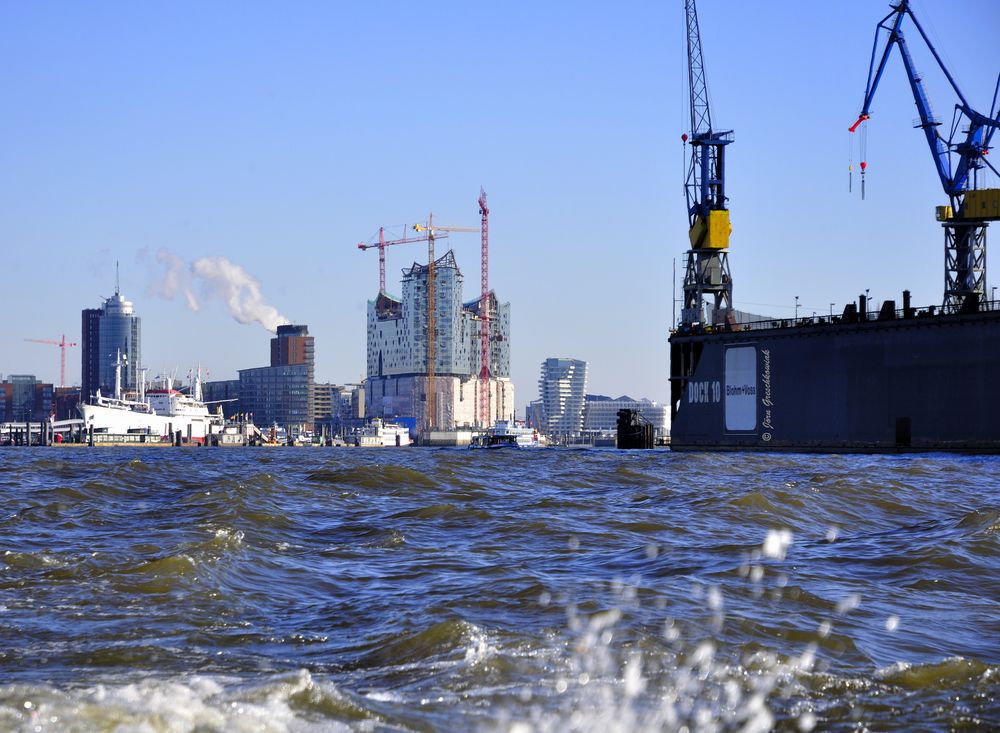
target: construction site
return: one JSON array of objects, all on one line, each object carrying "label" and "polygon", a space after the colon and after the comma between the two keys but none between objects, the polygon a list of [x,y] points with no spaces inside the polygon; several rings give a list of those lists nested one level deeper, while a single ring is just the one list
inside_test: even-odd
[{"label": "construction site", "polygon": [[[514,418],[515,395],[510,376],[510,304],[501,302],[489,287],[489,211],[484,190],[478,197],[480,227],[435,225],[432,214],[403,237],[387,240],[382,226],[373,242],[357,244],[360,250],[379,249],[379,292],[367,307],[367,363],[365,383],[365,416],[391,419],[409,426],[423,445],[461,445],[470,443],[473,434]],[[472,301],[463,301],[464,276],[451,249],[438,258],[435,243],[456,233],[480,234],[481,248],[480,295]],[[427,243],[427,264],[414,263],[401,271],[401,296],[390,295],[386,283],[386,247],[412,243]]]}]

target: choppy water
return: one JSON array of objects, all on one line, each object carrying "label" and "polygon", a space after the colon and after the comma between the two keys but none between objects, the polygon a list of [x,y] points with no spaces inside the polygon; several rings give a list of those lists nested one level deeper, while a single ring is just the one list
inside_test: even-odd
[{"label": "choppy water", "polygon": [[935,730],[1000,728],[1000,459],[950,456],[865,457],[552,450],[523,452],[410,449],[37,449],[0,449],[0,730],[67,731],[542,731]]}]

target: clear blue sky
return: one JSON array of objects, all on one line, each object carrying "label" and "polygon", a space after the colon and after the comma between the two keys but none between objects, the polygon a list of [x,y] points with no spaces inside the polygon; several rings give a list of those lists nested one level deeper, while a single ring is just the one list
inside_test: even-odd
[{"label": "clear blue sky", "polygon": [[[261,326],[237,324],[222,301],[207,302],[199,313],[154,295],[161,247],[184,259],[225,256],[260,280],[265,301],[316,336],[317,379],[357,382],[365,370],[365,308],[377,290],[377,252],[356,249],[382,225],[398,228],[434,212],[438,222],[478,226],[478,188],[485,185],[491,209],[491,286],[512,305],[512,366],[519,412],[536,395],[539,364],[549,355],[590,361],[590,392],[666,399],[673,258],[680,268],[686,244],[681,133],[688,127],[682,1],[663,2],[351,3],[332,2],[5,3],[0,6],[0,64],[4,78],[0,136],[0,273],[5,326],[0,331],[0,371],[58,381],[58,348],[23,342],[24,338],[80,337],[80,311],[114,292],[114,260],[120,260],[122,289],[143,317],[143,360],[154,370],[203,364],[218,378],[235,377],[237,368],[267,364],[269,335]],[[875,103],[868,144],[868,198],[847,195],[848,132],[862,100],[875,24],[890,10],[885,0],[826,2],[700,0],[702,34],[715,126],[735,129],[728,174],[734,232],[731,253],[735,304],[744,310],[790,316],[798,294],[805,313],[838,308],[867,288],[878,301],[910,288],[918,305],[942,301],[944,244],[932,208],[943,200],[898,57],[892,60]],[[992,0],[914,0],[913,5],[974,107],[987,112],[1000,66],[1000,4]],[[938,114],[950,120],[953,97],[911,32],[911,44]],[[478,235],[451,238],[471,300],[479,290]],[[398,292],[399,270],[427,254],[420,244],[389,249],[389,290]],[[68,382],[79,380],[79,352],[69,354]]]}]

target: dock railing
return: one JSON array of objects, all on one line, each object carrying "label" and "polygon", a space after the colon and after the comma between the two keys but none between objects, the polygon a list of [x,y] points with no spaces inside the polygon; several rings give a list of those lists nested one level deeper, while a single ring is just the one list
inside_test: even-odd
[{"label": "dock railing", "polygon": [[839,315],[827,316],[806,316],[798,318],[775,318],[732,324],[706,324],[682,325],[671,329],[670,334],[691,335],[784,329],[789,328],[818,327],[840,324],[858,324],[881,321],[924,319],[956,315],[969,315],[1000,310],[1000,300],[981,301],[976,309],[965,309],[954,306],[931,306],[894,309],[890,308],[872,309],[862,313],[848,309]]}]

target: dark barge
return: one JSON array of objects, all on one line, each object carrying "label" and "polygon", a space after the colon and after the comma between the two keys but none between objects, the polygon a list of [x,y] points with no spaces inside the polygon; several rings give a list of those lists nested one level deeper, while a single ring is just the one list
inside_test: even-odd
[{"label": "dark barge", "polygon": [[671,438],[673,450],[770,450],[839,452],[950,451],[1000,453],[1000,302],[978,302],[970,298],[957,313],[937,308],[912,309],[904,293],[904,309],[896,310],[894,301],[887,301],[879,312],[868,313],[863,297],[840,316],[786,321],[768,321],[732,326],[696,326],[677,329],[671,336]]}]

